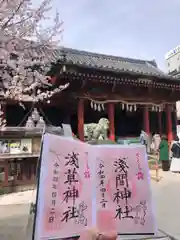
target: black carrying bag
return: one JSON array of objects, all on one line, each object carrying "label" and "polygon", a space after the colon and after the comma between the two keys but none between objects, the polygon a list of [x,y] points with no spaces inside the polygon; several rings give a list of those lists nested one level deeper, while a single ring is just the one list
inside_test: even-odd
[{"label": "black carrying bag", "polygon": [[177,142],[173,144],[171,150],[173,154],[172,155],[173,158],[180,158],[180,143],[178,142]]}]

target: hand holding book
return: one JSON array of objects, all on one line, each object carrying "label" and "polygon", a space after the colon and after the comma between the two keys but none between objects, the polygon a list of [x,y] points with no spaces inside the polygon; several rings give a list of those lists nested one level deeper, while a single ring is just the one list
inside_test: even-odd
[{"label": "hand holding book", "polygon": [[117,233],[113,231],[104,233],[99,233],[99,231],[98,230],[94,228],[89,228],[91,229],[88,229],[82,232],[80,236],[79,240],[116,240],[117,236]]}]

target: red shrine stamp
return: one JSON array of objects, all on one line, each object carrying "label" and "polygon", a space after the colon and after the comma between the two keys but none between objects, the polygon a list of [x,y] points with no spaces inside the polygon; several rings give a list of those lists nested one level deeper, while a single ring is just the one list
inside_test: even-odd
[{"label": "red shrine stamp", "polygon": [[139,153],[136,153],[136,160],[138,168],[138,173],[136,175],[138,180],[144,180],[144,174],[140,165],[140,158]]}]

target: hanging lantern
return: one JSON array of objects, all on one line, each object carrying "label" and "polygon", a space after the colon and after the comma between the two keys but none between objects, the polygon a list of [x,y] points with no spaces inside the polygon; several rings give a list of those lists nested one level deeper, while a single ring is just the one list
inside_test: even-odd
[{"label": "hanging lantern", "polygon": [[97,108],[99,112],[101,111],[101,107],[100,104],[98,104],[98,108]]},{"label": "hanging lantern", "polygon": [[132,112],[133,108],[131,104],[129,107],[129,111]]},{"label": "hanging lantern", "polygon": [[137,107],[138,106],[134,105],[134,111],[137,111]]},{"label": "hanging lantern", "polygon": [[129,108],[129,105],[127,103],[126,105],[126,109],[128,112]]},{"label": "hanging lantern", "polygon": [[124,103],[122,103],[122,110],[126,109],[125,108]]},{"label": "hanging lantern", "polygon": [[95,102],[94,104],[94,110],[96,111],[97,110],[97,106]]},{"label": "hanging lantern", "polygon": [[93,110],[93,102],[91,101],[90,105]]},{"label": "hanging lantern", "polygon": [[103,111],[105,110],[104,105],[105,104],[101,104],[101,107]]}]

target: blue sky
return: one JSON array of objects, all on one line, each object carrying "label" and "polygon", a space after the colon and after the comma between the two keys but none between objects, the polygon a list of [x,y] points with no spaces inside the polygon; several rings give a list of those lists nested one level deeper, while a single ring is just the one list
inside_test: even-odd
[{"label": "blue sky", "polygon": [[132,57],[146,59],[150,60],[155,59],[161,69],[165,70],[165,62],[164,58],[166,53],[173,48],[180,44],[180,31],[179,27],[180,19],[180,0],[54,0],[54,8],[57,8],[64,23],[63,46],[96,52],[128,57]]}]

